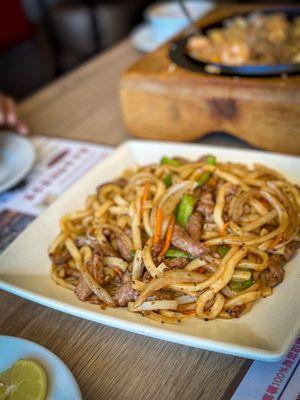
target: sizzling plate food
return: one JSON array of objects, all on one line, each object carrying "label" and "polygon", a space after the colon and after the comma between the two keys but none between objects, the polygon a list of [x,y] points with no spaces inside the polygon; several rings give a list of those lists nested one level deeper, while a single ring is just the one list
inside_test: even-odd
[{"label": "sizzling plate food", "polygon": [[187,47],[188,53],[194,58],[203,62],[216,63],[229,66],[254,65],[262,65],[285,64],[300,63],[300,16],[289,21],[284,13],[275,13],[269,14],[255,13],[244,17],[242,16],[234,17],[225,21],[224,26],[220,28],[209,29],[205,35],[193,36],[188,40]]},{"label": "sizzling plate food", "polygon": [[197,317],[204,320],[219,318],[236,318],[249,311],[256,300],[271,295],[274,287],[283,280],[285,263],[293,256],[300,244],[299,227],[300,197],[299,188],[288,181],[280,173],[262,165],[255,164],[252,170],[242,164],[217,162],[214,156],[208,155],[193,162],[177,157],[173,158],[163,157],[160,163],[136,167],[125,171],[121,177],[98,187],[96,193],[87,198],[85,210],[68,213],[60,220],[60,232],[50,247],[49,254],[52,264],[52,278],[58,285],[73,290],[78,299],[105,307],[128,307],[129,311],[136,312],[159,322],[176,323],[188,318]]}]

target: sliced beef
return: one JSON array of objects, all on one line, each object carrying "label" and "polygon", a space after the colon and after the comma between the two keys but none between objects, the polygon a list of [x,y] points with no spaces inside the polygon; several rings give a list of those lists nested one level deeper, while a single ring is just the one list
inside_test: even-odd
[{"label": "sliced beef", "polygon": [[81,236],[77,236],[75,240],[76,245],[81,248],[81,247],[88,246],[92,248],[94,250],[100,253],[101,253],[101,249],[97,239],[95,238],[97,237],[80,235]]},{"label": "sliced beef", "polygon": [[79,279],[79,281],[74,291],[75,294],[79,300],[83,301],[87,301],[91,294],[92,294],[92,290],[89,287],[85,281],[81,276]]},{"label": "sliced beef", "polygon": [[132,241],[133,236],[132,238],[132,230],[128,225],[125,229],[124,227],[124,232]]},{"label": "sliced beef", "polygon": [[157,243],[152,246],[151,251],[152,257],[154,257],[158,256],[158,255],[162,249],[164,245],[164,242],[160,239]]},{"label": "sliced beef", "polygon": [[132,260],[131,251],[132,250],[128,244],[128,243],[124,235],[117,235],[115,238],[115,242],[117,247],[120,254],[123,259],[129,262]]},{"label": "sliced beef", "polygon": [[270,255],[269,259],[268,268],[264,271],[264,275],[266,280],[266,285],[270,287],[273,287],[282,282],[284,273],[283,267],[284,263],[284,258],[280,255],[275,255],[277,254],[273,255]]},{"label": "sliced beef", "polygon": [[78,236],[75,241],[78,247],[88,246],[90,247],[96,252],[102,256],[106,256],[117,257],[118,255],[117,251],[115,250],[109,242],[105,242],[100,245],[96,237],[90,236]]},{"label": "sliced beef", "polygon": [[131,282],[132,279],[130,273],[127,271],[123,274],[122,279],[122,283],[124,284],[130,282]]},{"label": "sliced beef", "polygon": [[203,218],[202,214],[198,211],[195,211],[191,216],[186,226],[186,230],[193,240],[200,241],[202,228],[203,226]]},{"label": "sliced beef", "polygon": [[77,236],[75,240],[75,244],[80,248],[84,246],[88,246],[93,247],[93,244],[96,244],[96,239],[95,237],[95,241],[91,241],[87,236],[79,235],[81,236]]},{"label": "sliced beef", "polygon": [[213,215],[215,204],[215,202],[213,197],[213,193],[209,190],[205,189],[207,190],[203,190],[200,192],[200,196],[196,206],[196,211],[199,211],[204,217],[206,222],[214,222]]},{"label": "sliced beef", "polygon": [[111,257],[118,257],[118,253],[112,246],[109,242],[105,242],[101,244],[101,249],[104,255],[104,256]]},{"label": "sliced beef", "polygon": [[171,269],[176,268],[181,269],[185,268],[185,267],[189,262],[189,260],[185,258],[169,258],[171,259],[167,259],[163,262]]},{"label": "sliced beef", "polygon": [[66,248],[62,249],[61,248],[57,248],[53,253],[49,254],[49,256],[54,265],[61,265],[67,263],[70,259],[71,261],[71,256],[67,249]]},{"label": "sliced beef", "polygon": [[78,277],[80,276],[80,272],[76,269],[72,268],[67,268],[69,267],[63,269],[63,270],[66,277]]},{"label": "sliced beef", "polygon": [[146,283],[148,283],[152,278],[152,277],[148,270],[146,270],[143,275],[142,281]]},{"label": "sliced beef", "polygon": [[197,257],[202,255],[207,252],[208,252],[208,248],[202,243],[196,241],[191,238],[186,231],[177,225],[175,225],[173,234],[172,239],[172,245],[181,250],[187,252],[193,256]]},{"label": "sliced beef", "polygon": [[94,253],[91,259],[86,263],[88,268],[89,272],[97,282],[101,285],[103,285],[105,277],[104,273],[103,256],[97,253]]},{"label": "sliced beef", "polygon": [[289,243],[288,243],[285,247],[284,257],[286,261],[289,261],[295,254],[298,248],[300,248],[300,241],[293,241]]},{"label": "sliced beef", "polygon": [[134,301],[136,300],[138,296],[138,292],[132,288],[132,282],[130,281],[125,283],[116,291],[116,292],[113,297],[114,302],[119,306],[122,307],[126,306],[130,301]]}]

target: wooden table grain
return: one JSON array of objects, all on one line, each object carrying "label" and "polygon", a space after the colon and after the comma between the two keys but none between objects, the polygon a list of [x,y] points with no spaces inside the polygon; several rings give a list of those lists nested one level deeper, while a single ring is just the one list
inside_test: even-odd
[{"label": "wooden table grain", "polygon": [[[200,400],[210,400],[229,399],[251,363],[249,360],[196,349],[141,336],[105,326],[75,317],[41,306],[0,290],[0,333],[22,337],[36,342],[50,349],[68,365],[78,382],[85,400]],[[29,125],[33,134],[37,134],[85,140],[116,145],[128,136],[123,127],[119,108],[118,93],[119,78],[121,71],[138,58],[139,54],[132,49],[127,39],[105,54],[96,58],[22,102],[19,108],[21,115]],[[228,145],[228,139],[218,136],[209,140],[225,141]]]}]

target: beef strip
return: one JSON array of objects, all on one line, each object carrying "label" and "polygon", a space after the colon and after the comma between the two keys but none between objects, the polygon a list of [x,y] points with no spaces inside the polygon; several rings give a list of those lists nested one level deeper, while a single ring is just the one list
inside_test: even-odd
[{"label": "beef strip", "polygon": [[270,255],[267,269],[263,272],[265,277],[267,286],[273,287],[283,281],[284,271],[283,267],[286,261],[289,261],[295,254],[297,250],[300,246],[300,241],[292,241],[285,246],[285,251],[283,256],[275,254]]},{"label": "beef strip", "polygon": [[266,285],[270,287],[273,287],[282,282],[284,273],[283,267],[284,263],[284,259],[281,255],[273,254],[274,255],[270,255],[267,269],[264,272],[265,279],[266,281]]},{"label": "beef strip", "polygon": [[180,269],[185,268],[185,267],[189,262],[189,260],[185,258],[170,258],[168,259],[167,259],[163,262],[171,269],[176,268]]},{"label": "beef strip", "polygon": [[201,213],[197,211],[195,211],[191,216],[186,226],[186,230],[193,240],[198,241],[200,241],[202,228],[203,226],[203,217]]},{"label": "beef strip", "polygon": [[211,191],[206,187],[205,189],[204,187],[200,193],[200,196],[196,206],[196,211],[199,211],[204,217],[206,222],[214,222],[213,215],[215,204],[212,191]]},{"label": "beef strip", "polygon": [[103,256],[98,253],[94,253],[91,259],[87,261],[86,265],[87,265],[89,272],[97,282],[101,285],[103,285],[105,277],[104,273]]},{"label": "beef strip", "polygon": [[131,240],[133,239],[132,234],[132,229],[128,226],[126,227],[125,227],[123,231],[124,231],[124,232]]},{"label": "beef strip", "polygon": [[111,257],[117,257],[119,256],[118,253],[112,246],[109,242],[105,242],[101,244],[101,249],[104,255],[104,256]]},{"label": "beef strip", "polygon": [[208,252],[208,248],[202,243],[196,241],[191,238],[186,231],[177,225],[175,225],[173,234],[172,239],[172,245],[181,250],[187,252],[193,256],[197,257],[202,255],[207,252]]},{"label": "beef strip", "polygon": [[285,247],[284,257],[286,261],[289,261],[295,254],[298,248],[300,248],[300,241],[293,241],[289,243],[288,243]]},{"label": "beef strip", "polygon": [[88,246],[90,247],[96,252],[102,256],[115,257],[119,256],[118,255],[117,251],[115,250],[109,242],[105,242],[100,245],[98,241],[95,237],[89,236],[78,236],[75,241],[78,247]]},{"label": "beef strip", "polygon": [[136,300],[138,296],[138,292],[132,288],[132,283],[133,282],[129,281],[125,283],[116,291],[116,292],[113,297],[114,302],[119,306],[122,307],[126,306],[130,301],[134,301]]},{"label": "beef strip", "polygon": [[89,237],[82,235],[80,235],[76,237],[75,242],[76,245],[81,248],[81,247],[86,246],[92,247],[93,249],[97,246],[99,246],[99,245],[96,238],[91,236]]},{"label": "beef strip", "polygon": [[144,283],[148,283],[152,278],[152,277],[148,270],[146,270],[143,275],[142,280]]},{"label": "beef strip", "polygon": [[128,247],[128,243],[123,235],[116,235],[115,239],[116,245],[120,254],[123,259],[129,262],[132,261],[131,249],[129,245]]},{"label": "beef strip", "polygon": [[152,257],[154,257],[158,256],[158,255],[162,249],[164,245],[164,244],[163,240],[160,239],[157,243],[152,246],[151,251]]},{"label": "beef strip", "polygon": [[61,248],[57,248],[53,253],[49,254],[49,256],[54,265],[60,265],[64,264],[70,260],[71,260],[71,256],[67,249],[66,248],[62,249]]},{"label": "beef strip", "polygon": [[75,294],[79,300],[83,301],[87,301],[91,294],[92,294],[92,290],[89,287],[85,281],[82,276],[80,276],[79,281],[74,291]]}]

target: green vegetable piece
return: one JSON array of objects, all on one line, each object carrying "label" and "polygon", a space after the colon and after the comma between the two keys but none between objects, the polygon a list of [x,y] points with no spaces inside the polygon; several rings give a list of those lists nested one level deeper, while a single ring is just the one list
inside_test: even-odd
[{"label": "green vegetable piece", "polygon": [[206,171],[199,177],[198,182],[198,183],[200,187],[204,185],[210,178],[212,174],[211,173],[210,171]]},{"label": "green vegetable piece", "polygon": [[247,280],[242,281],[232,280],[228,283],[229,288],[233,291],[236,292],[243,290],[253,285],[254,282],[252,276]]},{"label": "green vegetable piece", "polygon": [[211,155],[209,155],[206,160],[206,164],[212,165],[216,165],[216,161],[217,161],[215,156]]},{"label": "green vegetable piece", "polygon": [[218,246],[216,250],[217,250],[218,254],[222,257],[220,258],[224,258],[225,256],[228,252],[230,250],[229,247],[225,246]]},{"label": "green vegetable piece", "polygon": [[175,166],[179,166],[183,164],[178,160],[170,158],[166,156],[163,156],[161,160],[161,164],[171,165]]},{"label": "green vegetable piece", "polygon": [[163,182],[164,182],[167,188],[171,186],[172,184],[172,175],[170,174],[168,175],[163,178]]},{"label": "green vegetable piece", "polygon": [[190,195],[185,193],[182,197],[181,201],[179,204],[178,209],[176,215],[177,222],[183,227],[185,227],[188,222],[190,217],[193,212],[194,207],[195,203],[195,199]]},{"label": "green vegetable piece", "polygon": [[190,258],[190,255],[188,253],[175,249],[170,249],[165,253],[166,257],[173,258]]},{"label": "green vegetable piece", "polygon": [[136,250],[131,250],[130,253],[131,257],[134,258],[135,256]]}]

